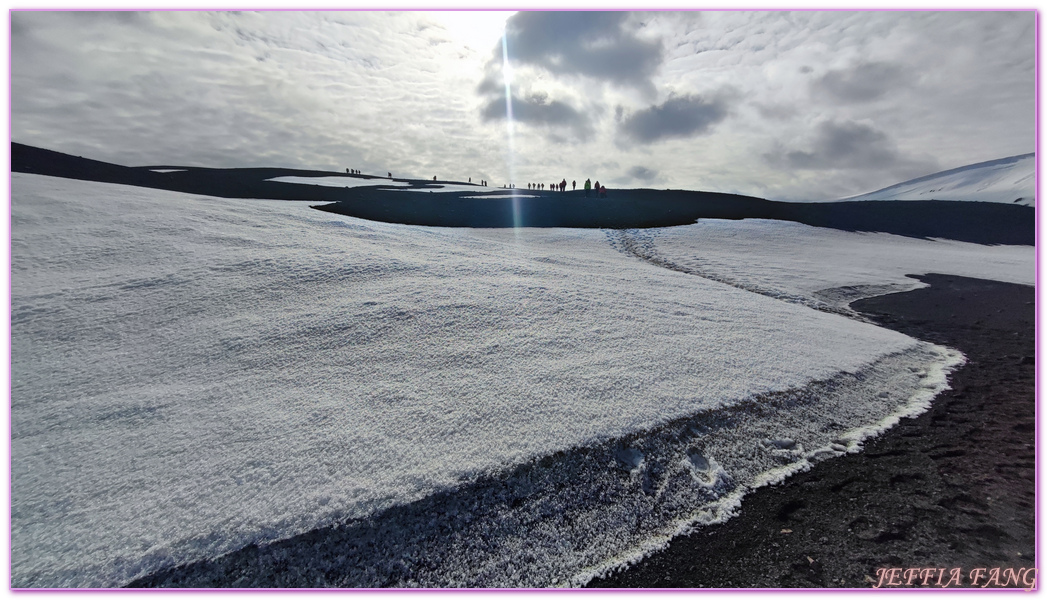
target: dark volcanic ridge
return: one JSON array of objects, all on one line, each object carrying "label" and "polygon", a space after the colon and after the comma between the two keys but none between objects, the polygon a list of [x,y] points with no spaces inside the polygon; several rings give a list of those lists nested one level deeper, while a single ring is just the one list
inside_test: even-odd
[{"label": "dark volcanic ridge", "polygon": [[[501,228],[518,227],[629,228],[663,227],[690,224],[703,218],[736,220],[750,218],[781,220],[848,231],[879,232],[919,238],[938,238],[985,244],[1035,245],[1035,211],[1032,207],[968,201],[843,201],[823,203],[779,202],[739,195],[684,190],[610,189],[607,198],[584,197],[584,191],[554,192],[476,186],[476,192],[439,191],[442,184],[470,185],[462,182],[402,179],[334,172],[277,168],[127,167],[74,156],[12,142],[11,171],[136,186],[228,198],[276,199],[327,203],[313,208],[368,220],[424,226]],[[374,180],[374,186],[338,187],[266,181],[281,176],[316,177],[339,177]],[[162,173],[155,169],[179,169]]]}]

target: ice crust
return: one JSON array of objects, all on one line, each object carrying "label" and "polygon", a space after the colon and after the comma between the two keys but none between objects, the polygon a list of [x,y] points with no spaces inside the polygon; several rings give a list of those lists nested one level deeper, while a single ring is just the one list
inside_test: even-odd
[{"label": "ice crust", "polygon": [[[796,468],[849,432],[875,431],[938,383],[933,377],[959,360],[954,355],[891,331],[650,263],[622,250],[620,232],[589,230],[479,230],[428,228],[376,223],[311,210],[297,203],[222,199],[21,174],[12,174],[12,578],[13,587],[115,586],[160,569],[290,537],[323,526],[381,526],[383,515],[453,499],[475,508],[454,514],[482,529],[486,551],[451,530],[396,525],[389,546],[436,531],[432,556],[416,551],[418,579],[394,578],[399,572],[372,555],[361,585],[572,585],[653,547],[682,527],[727,516],[740,493],[771,468]],[[482,501],[484,486],[514,487],[506,477],[536,465],[543,470],[520,506],[531,506],[516,522]],[[573,472],[597,481],[620,481],[621,495],[549,494]],[[819,382],[838,387],[857,374],[859,383],[827,412],[799,413],[779,398],[797,398],[796,406],[820,406]],[[792,257],[784,253],[777,280],[769,263],[756,271],[755,282],[772,289],[796,285]],[[993,254],[939,242],[924,242],[957,263]],[[685,245],[687,227],[657,232],[657,252]],[[815,288],[851,285],[849,268],[830,266]],[[784,458],[761,447],[760,440],[788,440],[804,451]],[[722,439],[700,428],[731,415]],[[687,484],[665,497],[660,473]],[[568,536],[558,524],[557,514],[580,515]],[[831,248],[864,243],[861,234],[842,234]],[[739,255],[727,271],[736,277],[751,260]],[[673,499],[645,510],[652,497]],[[1021,264],[1031,255],[1006,255]]]}]

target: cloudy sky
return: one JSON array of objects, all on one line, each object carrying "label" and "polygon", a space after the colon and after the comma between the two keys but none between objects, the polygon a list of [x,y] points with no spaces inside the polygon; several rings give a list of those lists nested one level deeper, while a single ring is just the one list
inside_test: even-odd
[{"label": "cloudy sky", "polygon": [[740,193],[775,199],[827,199],[863,193],[935,171],[1035,151],[1035,14],[1031,12],[535,12],[455,11],[409,12],[332,11],[201,12],[11,12],[12,140],[124,165],[279,166],[343,171],[348,167],[406,177],[487,180],[493,184],[595,179],[614,187],[686,188]]}]

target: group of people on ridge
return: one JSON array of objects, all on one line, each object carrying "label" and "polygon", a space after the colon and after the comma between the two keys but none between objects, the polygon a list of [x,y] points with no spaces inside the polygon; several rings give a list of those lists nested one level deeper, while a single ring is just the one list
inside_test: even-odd
[{"label": "group of people on ridge", "polygon": [[[540,183],[528,183],[528,190],[549,190],[562,192],[566,191],[567,183],[566,178],[557,183],[548,184]],[[598,198],[607,198],[606,188],[597,181],[594,185],[589,178],[585,180],[584,187],[585,197],[589,197],[591,191],[595,191]],[[346,172],[350,174],[358,175],[362,172],[356,169],[347,168]],[[513,183],[501,186],[504,188],[512,189],[516,187]],[[571,183],[571,189],[576,190],[577,186],[577,182],[573,180]],[[487,186],[488,182],[485,180],[480,180],[480,186]],[[387,176],[391,179],[392,175],[390,171]],[[433,181],[437,181],[437,177],[433,176]],[[467,182],[472,183],[470,176]]]},{"label": "group of people on ridge", "polygon": [[[562,192],[566,190],[567,183],[565,179],[558,183],[549,184],[548,189],[544,183],[528,183],[528,190],[542,190],[549,189]],[[572,181],[572,186],[575,184]]]},{"label": "group of people on ridge", "polygon": [[590,193],[590,190],[595,190],[597,197],[602,198],[607,198],[606,188],[599,183],[599,180],[593,185],[589,179],[587,179],[584,184],[585,197],[589,197]]},{"label": "group of people on ridge", "polygon": [[[547,185],[543,183],[528,183],[528,190],[542,190],[549,189],[553,191],[565,192],[567,185],[566,178],[559,183],[554,183]],[[606,188],[601,186],[599,182],[592,184],[591,180],[587,179],[584,184],[585,196],[589,198],[590,190],[595,190],[598,197],[602,198],[606,198]],[[571,189],[575,190],[577,186],[577,181],[571,181]]]}]

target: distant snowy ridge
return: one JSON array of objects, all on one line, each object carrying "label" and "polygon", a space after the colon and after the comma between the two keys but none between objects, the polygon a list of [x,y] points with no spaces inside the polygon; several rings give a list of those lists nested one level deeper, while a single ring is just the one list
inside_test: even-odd
[{"label": "distant snowy ridge", "polygon": [[869,193],[842,199],[847,201],[882,200],[955,200],[1006,203],[1033,207],[1035,196],[1035,154],[1026,154],[979,163],[920,177]]}]

